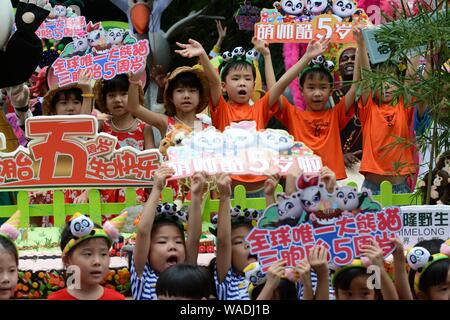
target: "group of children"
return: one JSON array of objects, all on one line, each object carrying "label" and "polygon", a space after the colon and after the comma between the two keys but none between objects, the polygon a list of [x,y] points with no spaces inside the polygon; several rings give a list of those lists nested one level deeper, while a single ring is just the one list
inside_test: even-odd
[{"label": "group of children", "polygon": [[[151,111],[144,104],[142,83],[139,74],[120,75],[111,80],[98,80],[93,89],[89,85],[89,74],[85,74],[77,85],[49,90],[44,98],[43,111],[45,115],[69,115],[90,114],[94,97],[101,130],[117,137],[119,146],[131,146],[141,150],[155,147],[152,126],[164,136],[178,124],[193,130],[197,120],[204,129],[211,125],[222,131],[233,122],[255,121],[258,129],[265,129],[273,115],[280,120],[297,141],[302,141],[323,159],[324,168],[320,177],[327,184],[346,178],[340,133],[357,111],[362,125],[363,139],[361,172],[365,177],[364,185],[377,195],[381,181],[392,182],[394,192],[407,192],[406,177],[415,172],[412,148],[385,148],[398,136],[408,141],[412,139],[409,128],[415,110],[403,101],[393,102],[394,85],[386,85],[381,92],[372,92],[364,85],[361,96],[356,98],[357,82],[362,78],[361,71],[370,69],[369,62],[360,26],[353,30],[357,46],[353,82],[343,98],[332,108],[326,108],[333,91],[333,79],[329,64],[321,57],[327,49],[329,40],[311,40],[302,58],[276,82],[267,45],[255,42],[265,60],[265,71],[268,90],[260,100],[252,101],[257,71],[252,61],[240,48],[227,53],[217,73],[201,43],[191,39],[185,44],[179,43],[176,52],[184,57],[197,59],[201,67],[181,67],[173,71],[167,79],[164,92],[165,115]],[[397,248],[394,254],[395,282],[385,272],[382,251],[375,242],[361,247],[363,257],[349,265],[330,271],[325,247],[315,247],[298,267],[287,268],[283,260],[271,265],[263,281],[251,285],[244,270],[257,261],[257,256],[251,255],[245,239],[253,226],[251,220],[233,220],[230,214],[232,191],[236,185],[245,185],[248,197],[264,197],[273,202],[276,177],[219,175],[215,177],[220,201],[217,226],[217,252],[208,269],[197,265],[198,245],[201,233],[201,206],[208,177],[200,172],[192,176],[190,186],[191,200],[188,215],[174,204],[159,204],[161,193],[174,170],[162,165],[155,173],[152,191],[137,190],[137,198],[145,203],[138,227],[136,242],[130,265],[132,294],[134,299],[158,299],[181,298],[237,300],[252,299],[379,299],[450,299],[449,255],[439,253],[441,242],[432,241],[419,244],[433,257],[417,270],[411,268],[408,279],[403,246],[394,238]],[[68,222],[61,236],[62,260],[66,266],[80,269],[79,286],[73,285],[52,295],[48,299],[124,299],[122,295],[100,286],[109,266],[108,252],[117,230],[96,225],[87,217],[76,215]],[[18,254],[13,242],[14,234],[5,223],[0,230],[0,297],[10,298],[17,283]],[[282,95],[288,85],[298,77],[307,108],[303,112]],[[380,287],[369,286],[368,264],[380,269]],[[117,202],[123,199],[123,190],[101,190],[103,200]],[[79,203],[88,201],[86,191],[69,191],[65,193],[69,202]],[[212,121],[200,115],[207,107]],[[418,106],[419,115],[423,116],[425,108]],[[82,225],[81,231],[73,227],[77,222]],[[285,191],[291,187],[287,178]],[[185,221],[189,226],[185,238]],[[394,165],[401,160],[403,165]]]},{"label": "group of children", "polygon": [[[406,255],[402,243],[397,239],[390,239],[396,246],[393,256],[393,277],[386,270],[382,251],[375,240],[360,247],[361,256],[348,265],[336,267],[328,262],[328,251],[323,245],[310,248],[306,258],[297,266],[286,266],[286,261],[280,260],[271,265],[265,275],[261,272],[257,256],[252,255],[245,239],[253,227],[254,217],[237,217],[231,213],[237,209],[231,207],[231,192],[232,180],[229,174],[218,174],[216,178],[220,196],[217,226],[213,232],[217,238],[216,256],[207,267],[197,265],[198,246],[201,234],[201,205],[207,176],[200,172],[192,177],[192,200],[187,213],[173,204],[159,204],[161,193],[174,170],[164,165],[155,172],[154,186],[144,207],[137,229],[136,243],[130,260],[131,288],[133,299],[141,300],[170,299],[269,300],[332,300],[404,300],[419,299],[450,300],[450,240],[428,240],[418,243]],[[109,250],[118,236],[125,219],[124,214],[106,222],[101,226],[93,223],[89,217],[76,213],[62,230],[60,245],[62,253],[62,260],[67,271],[67,287],[50,295],[48,300],[124,300],[124,295],[100,285],[109,272]],[[18,252],[14,242],[18,235],[19,213],[17,213],[0,227],[0,297],[7,300],[13,296],[18,280]],[[266,198],[274,197],[273,183],[265,181]],[[373,271],[377,280],[373,280]]]}]

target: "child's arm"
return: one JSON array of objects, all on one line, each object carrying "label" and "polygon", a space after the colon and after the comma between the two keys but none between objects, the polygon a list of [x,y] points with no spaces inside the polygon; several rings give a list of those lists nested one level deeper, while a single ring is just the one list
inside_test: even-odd
[{"label": "child's arm", "polygon": [[[363,72],[364,70],[369,71],[371,70],[370,63],[366,47],[362,33],[361,26],[355,26],[353,30],[353,34],[357,41],[357,54],[354,71],[354,80],[357,72],[360,76],[361,80],[364,80],[364,76]],[[371,93],[370,86],[363,83],[362,93],[361,97],[363,106],[365,105]]]},{"label": "child's arm", "polygon": [[144,150],[156,148],[155,147],[153,132],[152,127],[146,124],[144,128]]},{"label": "child's arm", "polygon": [[267,178],[264,184],[264,190],[266,202],[266,206],[268,206],[275,203],[275,190],[277,186],[280,179],[280,176],[277,174],[273,175],[272,175]]},{"label": "child's arm", "polygon": [[144,271],[145,265],[148,259],[149,252],[151,241],[151,232],[156,213],[156,209],[159,202],[160,196],[162,191],[165,186],[167,177],[168,178],[175,173],[172,168],[161,166],[154,174],[154,184],[149,197],[143,208],[142,215],[137,228],[136,242],[133,255],[136,273],[140,277]]},{"label": "child's arm", "polygon": [[316,292],[314,298],[316,300],[329,300],[329,273],[327,259],[327,249],[322,246],[316,246],[310,251],[308,259],[312,269],[316,272],[317,276],[317,283]]},{"label": "child's arm", "polygon": [[188,224],[187,238],[186,245],[186,262],[193,265],[197,265],[198,249],[202,228],[202,223],[201,219],[202,213],[202,198],[204,191],[206,183],[206,177],[204,173],[198,172],[191,178],[191,204],[189,209]]},{"label": "child's arm", "polygon": [[220,78],[218,74],[211,63],[207,54],[201,44],[193,39],[188,39],[189,44],[183,44],[176,42],[177,45],[183,49],[179,50],[175,50],[175,52],[187,58],[199,57],[200,64],[203,66],[205,74],[209,82],[210,86],[210,96],[213,107],[217,106],[222,95],[222,87]]},{"label": "child's arm", "polygon": [[325,167],[322,168],[320,172],[320,180],[322,180],[323,181],[328,192],[331,193],[333,192],[335,187],[337,186],[336,182],[336,178],[335,174],[332,170],[325,166]]},{"label": "child's arm", "polygon": [[219,283],[223,282],[231,266],[232,253],[231,234],[231,223],[230,210],[231,206],[230,202],[231,194],[231,179],[229,175],[223,173],[218,175],[216,181],[218,189],[220,202],[219,203],[219,207],[217,229],[217,255],[216,260],[217,272]]},{"label": "child's arm", "polygon": [[319,40],[315,39],[311,40],[303,57],[282,76],[275,84],[270,90],[269,105],[271,108],[283,93],[287,86],[307,67],[311,60],[317,56],[322,54],[328,47],[329,39],[323,39]]},{"label": "child's arm", "polygon": [[362,245],[361,252],[366,257],[371,261],[373,265],[377,266],[380,272],[381,286],[381,293],[384,300],[398,300],[398,295],[395,287],[391,279],[386,271],[384,267],[383,254],[381,249],[375,240],[371,240],[371,245]]},{"label": "child's arm", "polygon": [[403,243],[398,238],[392,238],[391,241],[396,245],[396,249],[393,253],[394,261],[393,259],[394,267],[394,279],[395,279],[394,283],[400,300],[413,300],[413,298],[409,285],[408,279],[408,275],[406,271],[406,266]]},{"label": "child's arm", "polygon": [[297,180],[300,175],[302,175],[303,171],[299,166],[296,166],[292,165],[289,169],[286,176],[285,190],[285,194],[289,196],[290,195],[297,191]]},{"label": "child's arm", "polygon": [[268,91],[269,90],[275,85],[276,81],[276,79],[273,67],[269,45],[268,43],[262,40],[257,40],[257,38],[253,36],[252,41],[254,47],[257,51],[261,53],[264,59],[264,72]]},{"label": "child's arm", "polygon": [[302,299],[305,300],[313,300],[314,296],[311,279],[311,267],[307,259],[301,261],[297,267],[295,268],[299,273],[300,280],[302,284],[303,288],[303,294]]},{"label": "child's arm", "polygon": [[152,126],[156,127],[160,131],[162,136],[166,136],[165,135],[167,128],[168,118],[166,115],[157,113],[147,109],[139,103],[139,90],[140,86],[138,74],[130,74],[129,84],[130,83],[128,91],[128,111],[141,120]]},{"label": "child's arm", "polygon": [[227,27],[223,28],[220,20],[215,20],[217,30],[218,34],[218,38],[216,43],[213,48],[209,54],[209,57],[213,58],[216,56],[220,55],[222,42],[223,42],[226,36],[227,31]]},{"label": "child's arm", "polygon": [[78,84],[81,88],[82,92],[83,101],[81,109],[80,114],[87,115],[91,115],[92,111],[93,101],[94,94],[91,86],[90,83],[92,76],[92,71],[84,70],[80,73]]},{"label": "child's arm", "polygon": [[[407,72],[406,73],[405,82],[413,83],[414,82],[419,78],[417,75],[417,69],[420,62],[420,56],[418,55],[411,58],[408,64]],[[417,109],[417,113],[420,119],[424,118],[424,117],[426,110],[426,104],[422,101],[420,102],[416,102],[415,104]],[[424,80],[428,79],[429,73],[429,69],[431,65],[430,57],[428,54],[426,58],[426,63],[424,72],[423,79]]]},{"label": "child's arm", "polygon": [[261,291],[256,300],[271,300],[274,292],[278,287],[282,276],[284,276],[285,270],[286,261],[280,260],[270,266],[267,273],[267,279],[262,290]]}]

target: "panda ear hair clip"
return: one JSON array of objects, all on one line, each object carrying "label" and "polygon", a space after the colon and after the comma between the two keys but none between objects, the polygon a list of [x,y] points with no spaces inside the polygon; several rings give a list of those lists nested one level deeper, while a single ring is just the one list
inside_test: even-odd
[{"label": "panda ear hair clip", "polygon": [[311,60],[310,66],[312,67],[317,66],[322,67],[330,72],[332,72],[335,66],[335,65],[332,61],[328,60],[325,59],[324,56],[320,55]]}]

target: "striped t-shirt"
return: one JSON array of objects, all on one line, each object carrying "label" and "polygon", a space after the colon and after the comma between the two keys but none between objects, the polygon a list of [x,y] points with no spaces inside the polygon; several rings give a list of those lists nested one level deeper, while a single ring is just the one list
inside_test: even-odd
[{"label": "striped t-shirt", "polygon": [[214,270],[214,279],[217,295],[218,300],[249,300],[248,290],[249,282],[245,277],[246,276],[236,274],[231,267],[222,283],[219,282],[217,271],[217,267],[215,265]]},{"label": "striped t-shirt", "polygon": [[[313,292],[316,292],[317,284],[317,274],[313,271],[311,271],[311,281]],[[331,284],[331,279],[329,276],[329,299],[331,300],[335,300],[334,290]],[[301,301],[303,298],[303,286],[299,281],[299,285],[297,287],[297,291],[298,297]]]},{"label": "striped t-shirt", "polygon": [[131,259],[131,269],[130,271],[132,296],[134,300],[157,300],[156,289],[156,285],[158,278],[156,274],[152,269],[148,261],[145,265],[144,270],[141,276],[142,277],[138,277],[136,272],[134,263],[134,259]]}]

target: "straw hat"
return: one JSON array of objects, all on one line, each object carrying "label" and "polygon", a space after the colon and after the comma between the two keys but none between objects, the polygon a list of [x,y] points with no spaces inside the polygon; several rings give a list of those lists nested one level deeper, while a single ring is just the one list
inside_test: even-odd
[{"label": "straw hat", "polygon": [[56,87],[47,92],[47,93],[44,97],[43,103],[42,110],[43,115],[50,115],[51,109],[51,103],[54,97],[58,92],[74,88],[78,88],[82,90],[80,86],[76,83],[61,87]]},{"label": "straw hat", "polygon": [[[103,92],[104,79],[100,79],[95,82],[94,88],[93,86],[93,91],[95,98],[95,104],[98,110],[104,113],[108,113],[108,111],[106,105],[105,106],[106,97],[104,97]],[[142,87],[143,86],[139,86],[139,104],[143,106],[145,102],[144,101],[144,91]]]},{"label": "straw hat", "polygon": [[166,110],[170,109],[175,110],[175,107],[169,95],[168,89],[171,81],[172,81],[179,75],[183,73],[192,73],[196,75],[199,79],[201,83],[203,90],[203,94],[200,98],[199,104],[196,113],[201,113],[208,105],[209,93],[210,89],[208,80],[204,72],[202,66],[196,65],[192,67],[184,66],[180,67],[174,70],[168,77],[164,92],[164,106]]}]

